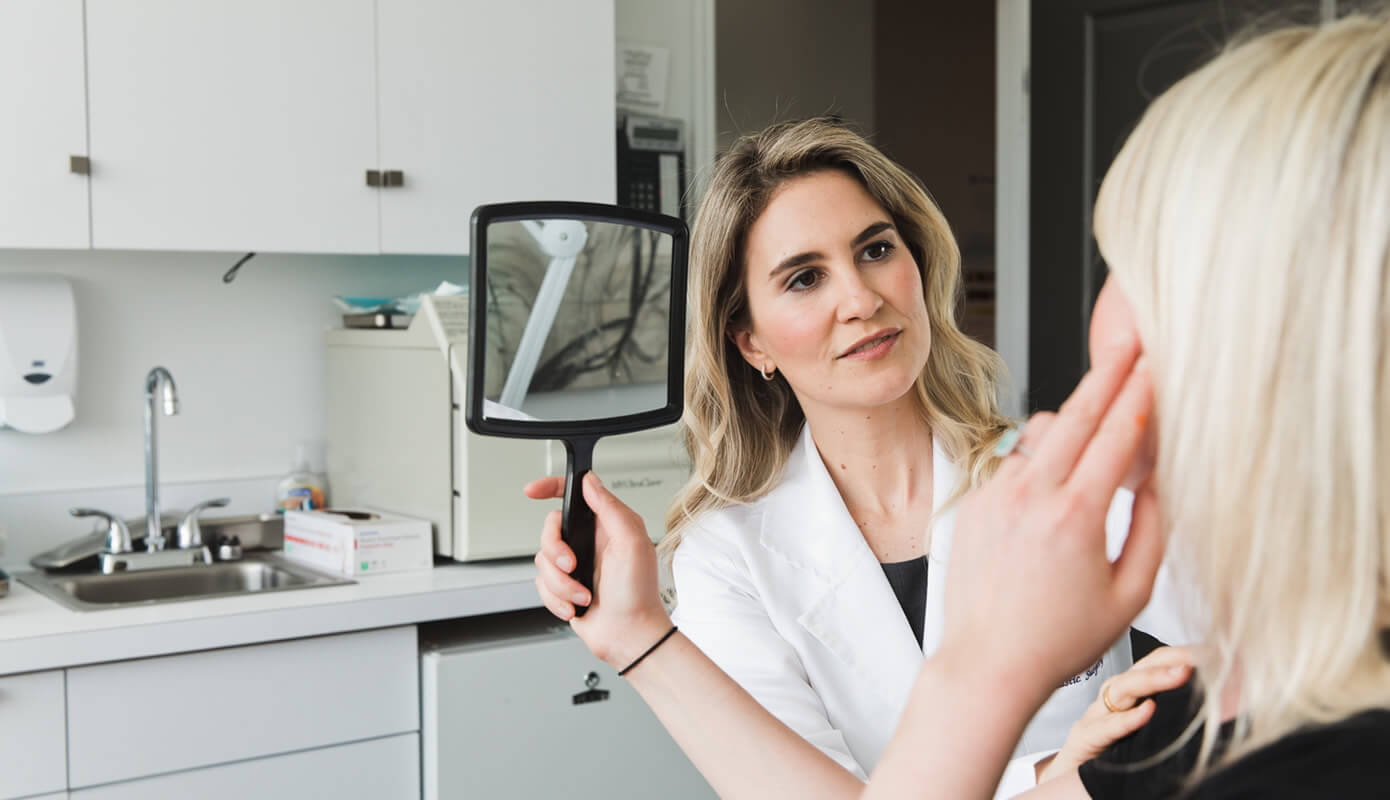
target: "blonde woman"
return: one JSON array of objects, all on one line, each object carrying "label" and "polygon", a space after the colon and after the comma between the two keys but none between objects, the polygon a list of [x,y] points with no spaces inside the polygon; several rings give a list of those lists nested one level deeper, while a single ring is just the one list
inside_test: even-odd
[{"label": "blonde woman", "polygon": [[[1102,301],[1117,307],[1106,316],[1138,326],[1157,386],[1158,482],[1174,565],[1192,580],[1211,612],[1209,646],[1202,651],[1196,685],[1161,697],[1155,724],[1081,773],[1094,795],[1161,796],[1196,778],[1192,797],[1385,797],[1390,790],[1390,515],[1390,17],[1357,16],[1322,28],[1290,28],[1247,41],[1181,82],[1153,104],[1111,167],[1097,201],[1094,230],[1113,277]],[[1144,763],[1180,741],[1190,721],[1201,728],[1184,749],[1154,765]],[[1114,769],[1114,762],[1144,764],[1139,771]]]},{"label": "blonde woman", "polygon": [[[856,134],[828,120],[816,119],[779,125],[740,141],[719,161],[693,226],[690,345],[686,373],[686,442],[694,465],[692,480],[673,505],[662,550],[672,555],[676,622],[685,636],[774,716],[862,781],[875,766],[893,734],[923,659],[936,651],[944,631],[944,576],[954,523],[953,502],[988,476],[999,459],[991,452],[1011,424],[996,408],[998,357],[960,332],[953,321],[960,281],[959,253],[946,221],[918,181]],[[1010,795],[1034,785],[1041,757],[1062,746],[1070,728],[1097,699],[1102,684],[1132,666],[1127,634],[1073,676],[1066,676],[1026,730],[1000,794]],[[574,561],[562,542],[549,542],[538,557],[541,597],[565,620],[590,599],[566,574]],[[1086,726],[1063,761],[1070,764],[1146,721],[1149,710],[1128,702],[1123,714]],[[1117,684],[1111,701],[1177,685],[1168,672],[1148,665]],[[560,485],[549,479],[527,487],[532,497],[554,497]]]}]

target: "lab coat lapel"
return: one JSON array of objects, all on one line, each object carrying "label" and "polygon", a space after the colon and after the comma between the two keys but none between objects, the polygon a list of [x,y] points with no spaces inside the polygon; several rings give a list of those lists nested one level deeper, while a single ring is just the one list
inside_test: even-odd
[{"label": "lab coat lapel", "polygon": [[897,707],[905,702],[923,658],[880,565],[852,520],[810,437],[809,427],[805,425],[784,477],[764,522],[761,541],[764,547],[793,565],[805,576],[814,579],[792,594],[799,604],[797,619],[802,626],[863,680]]},{"label": "lab coat lapel", "polygon": [[923,652],[928,658],[939,648],[943,632],[946,576],[946,568],[953,538],[957,504],[943,512],[946,503],[955,492],[962,475],[939,444],[934,446],[933,479],[933,505],[934,511],[928,562],[928,587],[923,636]]}]

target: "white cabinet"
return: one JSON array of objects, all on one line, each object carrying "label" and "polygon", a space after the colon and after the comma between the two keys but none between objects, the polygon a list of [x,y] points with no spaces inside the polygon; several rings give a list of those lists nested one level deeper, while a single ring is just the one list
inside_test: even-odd
[{"label": "white cabinet", "polygon": [[381,190],[381,250],[402,253],[467,253],[470,215],[477,204],[521,200],[577,200],[612,203],[615,195],[614,0],[531,0],[501,3],[490,0],[381,0],[378,9],[381,170],[402,171],[405,185]]},{"label": "white cabinet", "polygon": [[376,163],[374,1],[365,0],[87,0],[87,47],[92,178],[92,247],[117,249],[250,250],[305,252],[377,252],[378,192],[365,185],[365,172]]},{"label": "white cabinet", "polygon": [[571,798],[578,800],[613,800],[659,797],[669,800],[705,800],[716,796],[633,689],[608,666],[593,656],[572,632],[541,609],[427,627],[421,637],[422,749],[425,800],[445,800],[464,797]]},{"label": "white cabinet", "polygon": [[61,792],[67,785],[66,761],[64,677],[61,670],[0,677],[0,767],[0,798],[25,797],[45,792]]},{"label": "white cabinet", "polygon": [[[615,193],[614,0],[207,0],[85,0],[61,0],[7,0],[0,8],[0,107],[16,110],[0,128],[0,246],[229,251],[462,254],[468,251],[470,214],[478,203],[534,199],[612,201]],[[90,176],[68,172],[73,156],[90,156]],[[399,174],[403,180],[370,185],[369,175]]]},{"label": "white cabinet", "polygon": [[[160,776],[74,791],[71,800],[184,800],[192,797],[201,800],[302,800],[306,798],[332,798],[336,800],[377,800],[420,797],[419,734],[409,734]],[[213,745],[241,735],[234,729],[228,729]]]},{"label": "white cabinet", "polygon": [[84,248],[89,245],[87,176],[72,171],[71,158],[87,154],[83,44],[83,0],[7,0],[0,4],[0,108],[5,116],[0,121],[0,247]]},{"label": "white cabinet", "polygon": [[67,676],[69,786],[74,789],[218,764],[410,732],[419,731],[418,652],[414,626],[71,668]]}]

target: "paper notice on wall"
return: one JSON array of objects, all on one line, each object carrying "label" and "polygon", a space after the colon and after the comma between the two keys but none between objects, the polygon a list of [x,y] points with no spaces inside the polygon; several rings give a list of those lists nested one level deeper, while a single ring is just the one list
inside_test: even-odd
[{"label": "paper notice on wall", "polygon": [[659,115],[665,112],[669,58],[669,51],[666,47],[619,42],[616,51],[617,91],[616,104],[619,109]]}]

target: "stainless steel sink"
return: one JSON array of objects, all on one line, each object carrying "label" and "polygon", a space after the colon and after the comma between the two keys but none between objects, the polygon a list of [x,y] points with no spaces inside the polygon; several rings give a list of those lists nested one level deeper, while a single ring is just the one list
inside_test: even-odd
[{"label": "stainless steel sink", "polygon": [[356,582],[348,578],[321,573],[271,554],[253,553],[239,561],[113,574],[79,574],[28,572],[15,574],[15,580],[75,610],[85,611],[202,599],[350,584]]}]

